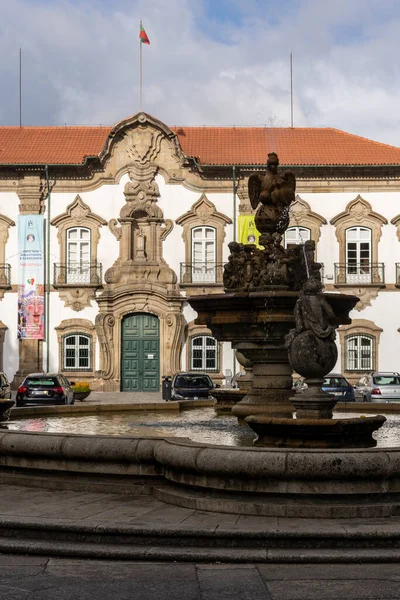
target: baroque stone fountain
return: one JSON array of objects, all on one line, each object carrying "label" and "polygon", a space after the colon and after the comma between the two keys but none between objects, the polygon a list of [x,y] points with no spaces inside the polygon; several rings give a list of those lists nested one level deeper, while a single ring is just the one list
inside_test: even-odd
[{"label": "baroque stone fountain", "polygon": [[[260,248],[253,244],[229,243],[230,255],[224,270],[225,293],[200,296],[190,299],[190,303],[198,314],[197,323],[206,325],[218,340],[231,342],[234,349],[252,366],[253,376],[244,398],[232,407],[232,413],[245,422],[258,434],[256,445],[312,447],[366,447],[376,445],[371,434],[387,420],[383,416],[344,418],[333,418],[332,412],[337,399],[321,390],[324,376],[334,368],[337,358],[335,339],[337,325],[350,323],[349,313],[359,300],[356,296],[322,292],[321,265],[314,258],[315,244],[311,241],[287,250],[282,245],[282,237],[289,224],[289,208],[295,197],[296,180],[292,172],[278,172],[279,159],[275,153],[269,153],[266,174],[254,173],[249,178],[248,186],[251,205],[256,208],[255,223],[260,235]],[[308,390],[296,396],[292,390],[292,370],[306,378]]]}]

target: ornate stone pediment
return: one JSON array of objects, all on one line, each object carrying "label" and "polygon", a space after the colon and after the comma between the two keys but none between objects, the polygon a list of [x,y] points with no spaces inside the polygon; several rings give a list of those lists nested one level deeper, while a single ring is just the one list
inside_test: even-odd
[{"label": "ornate stone pediment", "polygon": [[[183,153],[176,134],[162,122],[142,112],[117,124],[111,131],[99,156],[104,166],[108,176],[118,179],[132,168],[142,169],[147,180],[151,180],[154,176],[154,169],[160,169],[166,180],[183,181],[185,176],[183,166],[187,159]],[[138,179],[135,175],[134,179]]]},{"label": "ornate stone pediment", "polygon": [[85,204],[79,194],[75,197],[74,201],[67,206],[65,213],[59,215],[52,220],[50,224],[60,229],[57,236],[60,236],[61,230],[73,226],[87,226],[91,228],[95,225],[97,227],[108,224],[102,217],[92,212],[89,206]]},{"label": "ornate stone pediment", "polygon": [[229,224],[232,222],[230,218],[223,214],[217,211],[215,205],[209,200],[205,194],[202,194],[198,201],[192,206],[191,210],[179,217],[176,221],[177,224],[184,226],[189,222],[195,225],[198,225],[204,223],[211,224],[211,221],[215,221],[217,220],[225,224]]},{"label": "ornate stone pediment", "polygon": [[289,227],[305,227],[311,230],[311,238],[316,244],[319,240],[321,231],[321,226],[327,224],[326,219],[317,213],[313,212],[309,204],[298,195],[297,194],[295,200],[292,204],[289,211],[290,219]]},{"label": "ornate stone pediment", "polygon": [[381,235],[381,226],[388,223],[387,219],[381,215],[373,211],[371,205],[359,195],[355,199],[348,204],[345,211],[337,215],[330,221],[332,225],[336,226],[336,235],[339,242],[341,241],[341,232],[342,230],[352,226],[366,226],[379,231],[379,239]]}]

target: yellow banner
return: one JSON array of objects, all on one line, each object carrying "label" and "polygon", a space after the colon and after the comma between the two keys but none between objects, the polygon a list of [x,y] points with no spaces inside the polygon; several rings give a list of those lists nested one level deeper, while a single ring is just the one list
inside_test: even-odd
[{"label": "yellow banner", "polygon": [[254,216],[250,215],[240,215],[238,218],[238,242],[245,244],[255,244],[260,247],[258,243],[259,238],[260,234],[256,228],[254,220]]}]

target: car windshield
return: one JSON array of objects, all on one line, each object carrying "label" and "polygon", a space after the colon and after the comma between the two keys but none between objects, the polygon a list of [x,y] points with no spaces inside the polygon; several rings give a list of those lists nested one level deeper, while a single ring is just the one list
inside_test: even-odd
[{"label": "car windshield", "polygon": [[324,382],[322,387],[349,387],[349,384],[345,378],[341,377],[324,377]]},{"label": "car windshield", "polygon": [[34,387],[32,386],[45,386],[52,387],[58,384],[55,378],[47,378],[43,377],[41,378],[27,378],[24,382],[26,386]]},{"label": "car windshield", "polygon": [[393,385],[400,385],[400,377],[398,376],[377,376],[372,379],[374,380],[373,381],[374,385],[380,386]]},{"label": "car windshield", "polygon": [[175,384],[176,387],[187,388],[209,388],[213,387],[211,381],[208,377],[202,376],[190,376],[184,375],[186,376],[181,376],[177,377]]}]

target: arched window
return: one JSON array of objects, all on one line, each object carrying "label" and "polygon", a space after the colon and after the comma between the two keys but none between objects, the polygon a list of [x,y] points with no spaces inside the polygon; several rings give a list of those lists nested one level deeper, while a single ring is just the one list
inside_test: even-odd
[{"label": "arched window", "polygon": [[79,333],[67,334],[63,339],[63,346],[62,350],[63,362],[63,371],[89,371],[93,368],[91,364],[92,358],[92,340],[90,336]]},{"label": "arched window", "polygon": [[216,282],[216,231],[214,227],[196,227],[192,229],[192,282]]},{"label": "arched window", "polygon": [[284,244],[285,248],[289,248],[292,246],[302,244],[311,239],[311,230],[307,228],[303,227],[299,227],[295,226],[296,227],[291,227],[286,230],[284,238]]},{"label": "arched window", "polygon": [[346,365],[345,367],[346,371],[371,371],[375,369],[375,339],[373,336],[366,334],[357,334],[345,338],[346,352],[345,351]]},{"label": "arched window", "polygon": [[353,227],[346,230],[346,283],[371,283],[372,266],[371,263],[371,229],[364,227]]},{"label": "arched window", "polygon": [[190,361],[190,366],[191,370],[212,371],[218,371],[218,345],[217,340],[212,337],[204,335],[191,338]]},{"label": "arched window", "polygon": [[91,232],[89,228],[83,227],[74,227],[67,229],[66,238],[67,249],[66,256],[67,260],[66,271],[66,283],[72,284],[77,283],[91,283],[90,275],[91,247]]}]

